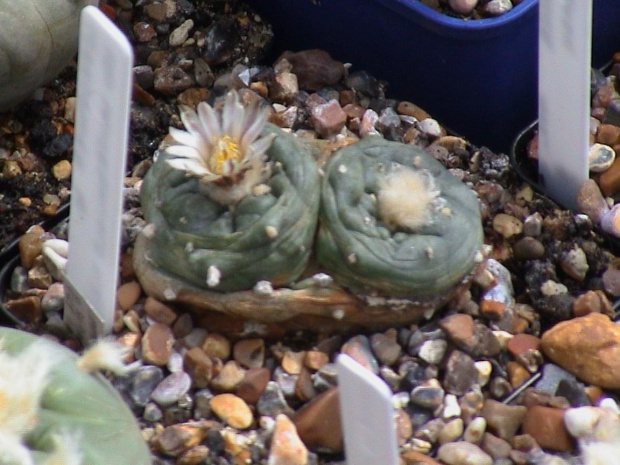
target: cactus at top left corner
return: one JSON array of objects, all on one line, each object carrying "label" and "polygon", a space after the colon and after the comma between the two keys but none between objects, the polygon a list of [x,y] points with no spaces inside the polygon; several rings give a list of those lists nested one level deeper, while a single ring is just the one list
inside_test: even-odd
[{"label": "cactus at top left corner", "polygon": [[78,26],[80,13],[83,7],[97,4],[97,0],[0,0],[0,112],[5,110],[29,97],[37,88],[55,77],[76,55],[78,44]]},{"label": "cactus at top left corner", "polygon": [[23,331],[7,328],[0,328],[0,444],[0,465],[110,465],[148,465],[152,463],[151,455],[134,416],[118,393],[102,375],[88,373],[79,367],[79,358],[75,353],[58,344]]},{"label": "cactus at top left corner", "polygon": [[186,107],[181,108],[181,118],[187,131],[170,128],[172,144],[160,150],[141,187],[141,205],[148,225],[142,233],[148,237],[147,258],[154,266],[203,289],[221,292],[249,290],[259,281],[269,281],[275,287],[292,283],[303,273],[310,255],[317,222],[320,191],[318,169],[308,149],[299,143],[295,137],[266,122],[268,114],[256,103],[244,106],[234,91],[226,96],[222,111],[218,112],[205,103],[198,104],[197,112]]}]

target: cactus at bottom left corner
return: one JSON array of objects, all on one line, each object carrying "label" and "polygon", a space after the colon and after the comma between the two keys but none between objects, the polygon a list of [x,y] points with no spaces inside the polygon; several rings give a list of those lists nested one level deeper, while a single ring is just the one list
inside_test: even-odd
[{"label": "cactus at bottom left corner", "polygon": [[66,348],[53,342],[23,331],[0,327],[0,465],[146,465],[152,462],[150,452],[142,437],[140,429],[133,415],[120,396],[101,375],[90,374],[78,368],[78,355]]}]

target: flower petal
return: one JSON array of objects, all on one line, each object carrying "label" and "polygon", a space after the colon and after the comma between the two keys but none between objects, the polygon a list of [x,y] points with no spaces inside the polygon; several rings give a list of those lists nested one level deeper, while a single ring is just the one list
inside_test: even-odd
[{"label": "flower petal", "polygon": [[177,157],[189,159],[202,160],[201,153],[197,148],[184,145],[171,145],[165,149],[166,153]]},{"label": "flower petal", "polygon": [[183,124],[186,129],[190,134],[195,135],[200,135],[200,124],[196,112],[191,108],[185,105],[179,105],[180,116]]},{"label": "flower petal", "polygon": [[200,102],[197,107],[199,119],[201,126],[201,133],[205,138],[209,144],[212,144],[214,140],[218,139],[223,135],[219,118],[213,108],[205,102]]},{"label": "flower petal", "polygon": [[202,145],[200,140],[200,136],[190,134],[189,132],[174,128],[170,126],[169,131],[170,136],[179,144],[189,146],[198,149]]},{"label": "flower petal", "polygon": [[205,165],[193,159],[179,158],[175,159],[170,159],[165,161],[174,168],[179,170],[186,171],[188,175],[198,176],[213,175],[205,166]]},{"label": "flower petal", "polygon": [[266,152],[271,145],[276,136],[276,135],[272,133],[258,139],[249,145],[249,153],[250,151],[253,157],[261,155]]},{"label": "flower petal", "polygon": [[224,134],[229,136],[236,140],[241,136],[242,126],[244,115],[244,107],[240,103],[238,99],[238,94],[235,92],[229,92],[226,96],[222,113],[222,130]]},{"label": "flower petal", "polygon": [[248,116],[252,118],[248,125],[244,129],[242,137],[239,140],[239,144],[242,150],[246,150],[249,146],[261,133],[268,118],[268,112],[257,106],[253,109]]}]

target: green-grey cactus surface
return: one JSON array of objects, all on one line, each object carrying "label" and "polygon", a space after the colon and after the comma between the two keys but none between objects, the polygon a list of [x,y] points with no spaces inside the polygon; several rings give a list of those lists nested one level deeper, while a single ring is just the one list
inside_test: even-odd
[{"label": "green-grey cactus surface", "polygon": [[85,5],[96,4],[97,0],[0,0],[0,112],[28,97],[37,88],[53,78],[67,65],[77,52],[79,13]]},{"label": "green-grey cactus surface", "polygon": [[[367,294],[376,291],[383,295],[407,298],[424,299],[439,295],[457,285],[475,266],[477,254],[482,246],[483,234],[477,197],[474,192],[452,175],[437,161],[423,150],[404,144],[386,141],[379,137],[370,137],[336,152],[324,167],[320,220],[317,248],[318,262],[339,282],[357,293]],[[376,205],[382,179],[402,169],[422,173],[437,192],[430,221],[413,231],[390,229],[381,219]]]},{"label": "green-grey cactus surface", "polygon": [[[24,442],[37,463],[45,463],[54,445],[53,436],[63,433],[75,434],[78,439],[78,449],[81,455],[83,465],[151,465],[151,455],[142,437],[141,432],[135,418],[118,393],[101,375],[94,375],[83,372],[77,366],[77,355],[72,351],[58,344],[26,332],[9,328],[0,328],[1,350],[13,356],[18,355],[36,344],[40,345],[41,356],[52,363],[40,401],[40,408],[36,425],[24,438]],[[35,366],[24,367],[24,372],[36,370]],[[17,380],[7,380],[9,384]]]},{"label": "green-grey cactus surface", "polygon": [[[289,284],[295,281],[304,270],[311,252],[317,221],[320,187],[317,167],[308,150],[293,137],[272,125],[267,125],[263,133],[275,133],[276,137],[266,153],[272,165],[272,174],[266,183],[271,190],[261,195],[249,194],[231,209],[221,205],[205,195],[200,185],[200,180],[170,166],[166,152],[161,152],[145,177],[141,189],[141,202],[146,221],[154,227],[148,249],[148,257],[160,268],[205,289],[225,292],[251,289],[258,281],[268,280],[275,286]],[[206,285],[210,270],[216,270],[219,276],[216,285]]]}]

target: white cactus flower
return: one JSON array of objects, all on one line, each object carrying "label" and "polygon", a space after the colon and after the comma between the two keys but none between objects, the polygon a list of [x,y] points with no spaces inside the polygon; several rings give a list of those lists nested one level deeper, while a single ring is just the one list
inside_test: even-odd
[{"label": "white cactus flower", "polygon": [[276,135],[270,134],[261,137],[261,133],[268,119],[268,113],[256,104],[245,107],[240,103],[237,92],[231,91],[225,98],[221,113],[217,112],[205,102],[197,104],[197,112],[186,106],[180,106],[180,116],[186,131],[171,127],[168,131],[174,142],[164,150],[174,157],[167,162],[176,169],[186,171],[187,175],[200,178],[206,187],[206,193],[216,201],[226,205],[234,205],[246,195],[250,193],[253,187],[265,181],[270,176],[270,167],[267,163],[265,153]]}]

